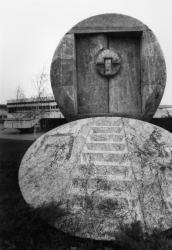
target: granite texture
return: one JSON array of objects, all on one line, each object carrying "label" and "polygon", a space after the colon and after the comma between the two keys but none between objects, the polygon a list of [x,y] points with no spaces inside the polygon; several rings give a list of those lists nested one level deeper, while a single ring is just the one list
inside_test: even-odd
[{"label": "granite texture", "polygon": [[121,224],[129,224],[133,222],[140,221],[144,230],[151,232],[155,227],[163,231],[172,227],[172,135],[167,131],[158,127],[142,121],[132,119],[115,117],[103,117],[101,118],[92,118],[84,119],[69,123],[52,130],[41,137],[32,145],[26,153],[21,163],[19,174],[19,184],[23,195],[27,203],[34,207],[38,207],[53,202],[57,203],[59,208],[65,212],[63,216],[57,218],[54,213],[53,225],[57,228],[63,231],[80,237],[91,238],[99,240],[110,240],[115,239],[115,235],[120,231]]},{"label": "granite texture", "polygon": [[[140,21],[132,17],[120,14],[104,14],[93,16],[82,21],[69,30],[62,39],[55,51],[54,55],[52,59],[50,77],[51,75],[51,83],[55,99],[59,106],[65,118],[69,120],[99,116],[118,116],[139,119],[149,121],[155,113],[159,105],[162,98],[166,82],[166,68],[164,56],[158,41],[152,30]],[[116,52],[120,58],[120,69],[117,74],[110,78],[102,77],[97,70],[100,66],[96,65],[97,55],[104,49],[110,49],[111,53]],[[119,35],[123,33],[123,38]]]}]

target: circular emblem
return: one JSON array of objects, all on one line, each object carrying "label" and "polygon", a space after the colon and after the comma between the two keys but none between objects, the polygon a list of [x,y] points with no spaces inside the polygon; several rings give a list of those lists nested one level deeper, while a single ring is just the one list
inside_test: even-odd
[{"label": "circular emblem", "polygon": [[119,55],[115,52],[113,50],[105,49],[104,49],[99,52],[97,57],[96,60],[96,64],[97,70],[102,76],[111,77],[117,74],[120,68],[121,64],[121,59]]}]

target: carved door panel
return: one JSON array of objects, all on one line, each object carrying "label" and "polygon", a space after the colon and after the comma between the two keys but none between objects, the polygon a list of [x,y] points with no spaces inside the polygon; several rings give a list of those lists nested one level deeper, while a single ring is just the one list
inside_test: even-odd
[{"label": "carved door panel", "polygon": [[78,113],[82,114],[93,113],[100,114],[109,113],[113,114],[118,113],[118,114],[137,113],[141,111],[141,99],[140,66],[140,38],[129,34],[122,35],[121,33],[116,33],[115,35],[105,34],[89,34],[76,36],[76,65]]},{"label": "carved door panel", "polygon": [[83,114],[88,113],[104,113],[108,112],[108,105],[109,100],[108,87],[108,79],[101,77],[98,73],[95,66],[95,59],[99,51],[107,47],[107,39],[105,35],[91,34],[87,35],[81,35],[76,38],[76,61],[77,83],[77,92],[78,108],[78,112]]},{"label": "carved door panel", "polygon": [[136,113],[141,112],[141,92],[140,59],[140,38],[135,36],[127,35],[129,36],[109,36],[109,49],[117,53],[121,58],[121,62],[120,69],[117,74],[113,77],[109,78],[109,112],[112,113],[118,112],[119,113]]}]

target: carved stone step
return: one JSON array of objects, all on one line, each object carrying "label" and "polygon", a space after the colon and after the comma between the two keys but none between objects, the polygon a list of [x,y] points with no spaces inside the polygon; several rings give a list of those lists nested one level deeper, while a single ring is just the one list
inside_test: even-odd
[{"label": "carved stone step", "polygon": [[[79,193],[71,195],[71,198],[68,203],[70,204],[68,205],[72,207],[75,205],[78,209],[82,207],[82,208],[93,209],[99,211],[108,208],[108,210],[107,212],[111,213],[111,217],[113,212],[115,211],[115,206],[117,209],[117,204],[119,205],[121,204],[123,208],[126,204],[128,207],[128,200],[127,193],[122,195],[123,196],[119,196],[113,192],[111,192],[101,191],[101,190],[97,193],[90,194],[92,193],[84,194],[84,195]],[[106,211],[101,211],[104,212]]]},{"label": "carved stone step", "polygon": [[103,189],[101,190],[107,191],[114,190],[119,191],[123,191],[127,189],[132,183],[132,179],[128,176],[126,178],[122,178],[122,176],[116,176],[114,175],[102,176],[99,175],[95,177],[84,176],[86,177],[77,176],[73,178],[72,183],[74,187],[79,187],[85,189],[86,187],[88,191],[88,189],[98,190]]},{"label": "carved stone step", "polygon": [[[90,197],[95,200],[100,201],[103,199],[110,199],[114,200],[115,198],[120,196],[120,198],[127,198],[128,194],[127,189],[123,193],[119,192],[114,192],[114,190],[109,191],[103,190],[99,190],[95,192],[96,191],[92,189],[88,189],[86,193],[84,189],[77,188],[73,188],[70,193],[70,200],[72,203],[74,199],[75,200],[74,204],[77,203],[77,207],[81,201],[82,203]],[[78,199],[78,203],[76,202]]]},{"label": "carved stone step", "polygon": [[94,124],[97,126],[121,126],[122,124],[122,120],[121,119],[114,121],[110,120],[106,118],[107,119],[100,121],[98,121]]},{"label": "carved stone step", "polygon": [[82,153],[83,159],[88,162],[88,163],[93,161],[96,165],[97,162],[103,163],[104,162],[110,162],[121,163],[126,161],[128,157],[128,155],[123,153],[119,154],[121,153],[101,153],[95,152],[97,153],[88,152],[86,153]]},{"label": "carved stone step", "polygon": [[105,150],[101,150],[97,149],[98,150],[94,149],[96,150],[90,149],[92,150],[87,149],[86,144],[83,148],[83,152],[82,153],[86,154],[84,153],[92,154],[98,154],[96,153],[101,154],[121,154],[128,153],[127,148],[124,149],[126,150],[121,151],[123,150],[117,150],[119,151],[115,150],[117,151],[112,150],[114,151],[110,150],[110,151]]},{"label": "carved stone step", "polygon": [[88,150],[95,150],[110,151],[124,151],[126,149],[126,145],[121,143],[87,143],[86,146]]},{"label": "carved stone step", "polygon": [[97,161],[88,163],[87,161],[87,163],[83,160],[83,156],[81,156],[81,165],[87,164],[85,165],[90,165],[90,167],[94,166],[99,167],[105,166],[110,167],[108,166],[113,167],[120,166],[129,167],[130,167],[131,163],[130,163],[129,159],[124,159],[126,160],[121,163],[121,161],[119,165],[119,162],[103,162]]},{"label": "carved stone step", "polygon": [[85,164],[80,164],[78,167],[79,173],[84,176],[87,175],[95,176],[98,175],[110,175],[108,174],[119,176],[123,176],[123,178],[124,178],[129,175],[129,174],[131,171],[130,162],[126,162],[120,165],[119,164],[117,165],[108,164],[104,165],[100,164],[98,165],[92,164],[89,166]]},{"label": "carved stone step", "polygon": [[106,126],[102,127],[104,126],[98,127],[95,126],[93,127],[92,128],[93,133],[112,133],[110,134],[117,133],[117,134],[121,133],[122,129],[122,127],[113,127],[115,126],[110,127]]},{"label": "carved stone step", "polygon": [[114,142],[122,142],[124,140],[124,136],[121,134],[105,134],[105,133],[103,134],[99,133],[99,134],[94,133],[96,134],[91,134],[88,141],[90,140],[91,141],[97,141],[95,142],[99,141]]}]

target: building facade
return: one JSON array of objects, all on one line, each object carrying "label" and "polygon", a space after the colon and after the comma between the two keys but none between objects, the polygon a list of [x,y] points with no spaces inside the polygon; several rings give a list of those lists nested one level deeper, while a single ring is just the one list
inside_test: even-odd
[{"label": "building facade", "polygon": [[172,116],[172,105],[160,105],[157,110],[154,116],[154,118],[171,118]]},{"label": "building facade", "polygon": [[22,130],[31,129],[35,126],[40,127],[44,129],[46,129],[49,125],[54,119],[58,120],[63,118],[63,116],[53,97],[44,97],[40,98],[29,98],[14,100],[8,100],[7,103],[7,117],[4,122],[4,127],[7,128],[13,128]]},{"label": "building facade", "polygon": [[2,104],[0,104],[0,123],[3,123],[7,116],[7,109],[6,105]]},{"label": "building facade", "polygon": [[[30,98],[10,100],[7,101],[7,105],[0,105],[0,121],[4,122],[4,127],[8,129],[11,128],[22,130],[29,130],[34,128],[34,126],[40,127],[42,129],[50,129],[64,123],[64,118],[56,102],[55,101],[54,97],[45,97],[43,98]],[[165,129],[168,124],[167,123],[171,122],[172,112],[172,105],[160,105],[157,111],[154,116],[153,121],[158,125],[162,125]]]}]

